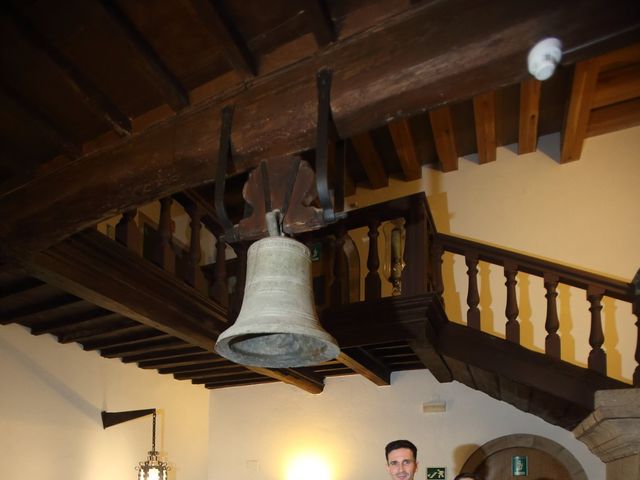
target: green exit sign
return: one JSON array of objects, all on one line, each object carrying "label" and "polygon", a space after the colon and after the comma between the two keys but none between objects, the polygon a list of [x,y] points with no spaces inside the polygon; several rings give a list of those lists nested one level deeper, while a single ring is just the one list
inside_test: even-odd
[{"label": "green exit sign", "polygon": [[444,467],[427,467],[427,473],[426,478],[430,480],[431,479],[447,480],[446,479],[446,468]]}]

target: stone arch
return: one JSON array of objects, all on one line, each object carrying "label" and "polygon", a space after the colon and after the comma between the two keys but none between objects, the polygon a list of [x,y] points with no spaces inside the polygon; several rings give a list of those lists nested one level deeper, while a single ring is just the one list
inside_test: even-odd
[{"label": "stone arch", "polygon": [[520,447],[536,449],[548,453],[557,459],[567,470],[572,480],[588,480],[586,473],[574,455],[561,445],[554,441],[543,437],[531,434],[511,434],[490,441],[481,446],[473,453],[469,457],[462,467],[461,471],[466,472],[472,472],[476,470],[485,459],[494,454],[508,448]]}]

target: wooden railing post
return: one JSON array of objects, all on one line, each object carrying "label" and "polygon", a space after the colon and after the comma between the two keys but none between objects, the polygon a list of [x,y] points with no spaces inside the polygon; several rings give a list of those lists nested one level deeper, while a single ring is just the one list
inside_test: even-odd
[{"label": "wooden railing post", "polygon": [[142,243],[138,227],[135,222],[135,218],[137,214],[136,208],[123,213],[121,218],[115,228],[115,240],[140,256],[142,255]]},{"label": "wooden railing post", "polygon": [[545,340],[545,353],[556,358],[561,358],[561,347],[560,338],[557,332],[559,328],[559,323],[556,300],[558,295],[557,291],[558,279],[556,275],[544,273],[544,286],[546,290],[545,296],[547,300],[546,318],[545,325],[545,329],[547,333]]},{"label": "wooden railing post", "polygon": [[406,236],[404,252],[404,262],[405,266],[402,273],[402,295],[405,296],[426,293],[428,289],[428,256],[429,248],[428,241],[427,214],[424,203],[416,202],[411,210],[405,217],[405,226]]},{"label": "wooden railing post", "polygon": [[344,247],[346,232],[345,227],[341,226],[337,229],[334,247],[333,280],[331,286],[331,301],[332,305],[340,305],[349,303],[349,286],[348,275],[349,271],[348,260],[344,251]]},{"label": "wooden railing post", "polygon": [[587,299],[590,303],[591,321],[591,326],[589,338],[591,349],[588,359],[588,367],[593,370],[606,375],[606,354],[602,348],[604,341],[604,337],[601,319],[603,289],[598,287],[589,286],[587,290]]},{"label": "wooden railing post", "polygon": [[188,255],[188,268],[187,268],[185,281],[190,285],[194,287],[197,287],[199,283],[198,276],[199,265],[201,257],[201,246],[200,242],[201,222],[201,218],[199,209],[196,204],[187,210],[190,218],[190,245]]},{"label": "wooden railing post", "polygon": [[431,246],[431,256],[432,258],[431,263],[433,271],[434,283],[434,290],[440,299],[443,306],[444,306],[444,287],[442,271],[444,248],[442,244],[436,241]]},{"label": "wooden railing post", "polygon": [[368,227],[369,247],[368,251],[367,264],[368,272],[365,278],[365,301],[379,299],[381,296],[381,280],[379,271],[380,262],[378,248],[378,241],[380,221],[378,219],[374,218],[370,220]]},{"label": "wooden railing post", "polygon": [[477,278],[478,270],[478,254],[469,252],[465,254],[465,261],[468,268],[467,272],[468,278],[468,282],[467,303],[468,307],[467,316],[467,326],[477,330],[481,330],[481,325],[480,312],[478,307],[480,299],[479,295]]},{"label": "wooden railing post", "polygon": [[516,288],[517,282],[516,278],[517,272],[517,264],[510,262],[504,262],[504,272],[506,279],[507,294],[506,303],[505,314],[507,318],[506,327],[506,336],[507,340],[519,344],[520,338],[520,326],[517,320],[519,312],[516,293]]},{"label": "wooden railing post", "polygon": [[219,235],[216,241],[216,262],[214,266],[214,279],[209,292],[210,296],[223,306],[228,308],[229,304],[229,298],[226,267],[226,243],[223,235]]},{"label": "wooden railing post", "polygon": [[172,229],[171,206],[173,201],[171,197],[166,197],[160,200],[161,208],[158,229],[158,242],[155,248],[154,262],[166,271],[170,273],[175,273],[175,255],[172,246]]}]

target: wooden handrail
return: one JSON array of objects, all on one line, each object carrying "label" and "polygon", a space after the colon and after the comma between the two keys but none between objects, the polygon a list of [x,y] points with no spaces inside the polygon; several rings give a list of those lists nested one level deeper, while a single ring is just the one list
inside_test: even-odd
[{"label": "wooden handrail", "polygon": [[435,237],[435,242],[441,245],[446,251],[463,255],[469,252],[477,253],[479,260],[502,266],[508,261],[514,263],[518,266],[518,270],[527,273],[540,277],[544,277],[545,273],[556,275],[560,283],[586,290],[591,286],[601,288],[606,296],[629,302],[633,301],[633,294],[631,284],[557,263],[533,257],[446,234],[438,233]]}]

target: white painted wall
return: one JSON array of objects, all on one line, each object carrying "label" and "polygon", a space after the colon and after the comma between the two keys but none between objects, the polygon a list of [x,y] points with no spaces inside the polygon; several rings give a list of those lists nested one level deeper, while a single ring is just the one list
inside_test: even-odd
[{"label": "white painted wall", "polygon": [[151,415],[103,430],[100,416],[101,410],[114,411],[158,408],[157,448],[174,469],[170,474],[170,480],[197,480],[207,478],[208,406],[208,392],[203,388],[160,375],[155,371],[143,371],[136,366],[102,358],[96,352],[85,352],[77,345],[60,345],[52,336],[34,337],[25,329],[16,325],[0,327],[0,478],[8,480],[31,479],[62,480],[107,480],[136,478],[135,466],[145,459],[151,446]]},{"label": "white painted wall", "polygon": [[[424,479],[426,466],[446,466],[450,480],[477,447],[500,436],[517,433],[535,434],[554,440],[570,451],[582,465],[590,479],[597,480],[605,477],[604,465],[567,431],[458,383],[439,384],[427,370],[392,374],[392,386],[378,387],[361,377],[344,377],[327,379],[324,391],[318,395],[311,395],[288,385],[271,384],[212,391],[210,404],[211,430],[209,479],[232,478],[239,480],[346,480],[388,477],[384,467],[384,446],[389,441],[405,437],[417,444],[420,470],[415,479]],[[328,467],[329,475],[315,475],[322,470],[318,467],[308,470],[303,477],[287,476],[288,468],[297,458],[308,455],[315,456]],[[446,401],[446,413],[422,414],[422,403],[435,400]]]}]

